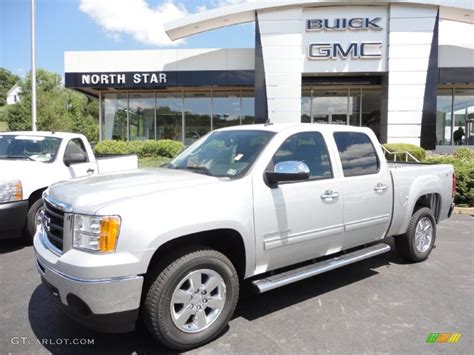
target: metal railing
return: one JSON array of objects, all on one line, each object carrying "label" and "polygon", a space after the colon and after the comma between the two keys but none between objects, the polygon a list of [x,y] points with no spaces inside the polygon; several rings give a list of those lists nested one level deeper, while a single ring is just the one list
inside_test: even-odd
[{"label": "metal railing", "polygon": [[[381,144],[382,149],[384,152],[385,157],[387,158],[387,155],[392,156],[394,157],[393,161],[395,162],[399,161],[403,161],[407,162],[410,161],[409,158],[413,161],[415,162],[419,162],[419,160],[413,156],[410,152],[406,151],[398,152],[392,152],[390,151],[382,145]],[[403,160],[397,160],[397,156],[404,156],[405,159]]]}]

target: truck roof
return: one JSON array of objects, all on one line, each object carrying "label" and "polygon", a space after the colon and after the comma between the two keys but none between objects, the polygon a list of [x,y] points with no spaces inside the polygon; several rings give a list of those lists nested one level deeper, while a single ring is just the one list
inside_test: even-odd
[{"label": "truck roof", "polygon": [[285,123],[279,123],[277,124],[254,124],[237,126],[233,126],[220,129],[218,131],[239,130],[262,130],[274,132],[293,131],[307,131],[314,130],[315,128],[319,131],[324,132],[347,131],[352,132],[364,132],[371,131],[371,129],[366,127],[361,127],[344,125],[328,124],[306,123],[289,124]]},{"label": "truck roof", "polygon": [[0,133],[0,135],[4,136],[7,135],[15,135],[26,136],[47,137],[60,138],[62,139],[67,138],[78,137],[82,137],[82,135],[77,133],[58,132],[44,131],[12,131],[8,132],[4,132]]}]

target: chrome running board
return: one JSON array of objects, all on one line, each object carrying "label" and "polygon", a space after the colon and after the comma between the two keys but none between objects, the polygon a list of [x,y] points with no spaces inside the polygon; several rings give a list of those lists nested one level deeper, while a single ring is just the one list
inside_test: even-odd
[{"label": "chrome running board", "polygon": [[259,294],[273,289],[299,281],[325,272],[329,271],[381,254],[391,250],[390,246],[384,243],[374,245],[332,258],[281,273],[268,276],[264,278],[252,281],[253,286],[254,286]]}]

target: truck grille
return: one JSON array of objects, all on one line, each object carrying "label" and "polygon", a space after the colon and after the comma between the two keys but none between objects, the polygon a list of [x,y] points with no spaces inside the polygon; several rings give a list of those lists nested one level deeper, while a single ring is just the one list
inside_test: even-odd
[{"label": "truck grille", "polygon": [[63,248],[63,243],[64,221],[64,212],[51,204],[46,200],[44,200],[44,213],[43,226],[46,233],[50,242],[57,248],[61,251]]}]

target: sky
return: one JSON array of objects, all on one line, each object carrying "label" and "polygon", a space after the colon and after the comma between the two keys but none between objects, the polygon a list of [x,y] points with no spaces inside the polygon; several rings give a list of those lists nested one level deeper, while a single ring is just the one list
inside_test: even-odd
[{"label": "sky", "polygon": [[[163,24],[170,20],[215,7],[231,5],[246,0],[73,0],[36,0],[36,68],[41,68],[64,75],[64,51],[121,50],[184,48],[243,48],[254,47],[254,23],[228,27],[192,36],[178,42],[171,42],[163,30]],[[30,39],[30,0],[0,0],[0,66],[5,68],[22,77],[30,70],[31,64]]]}]

